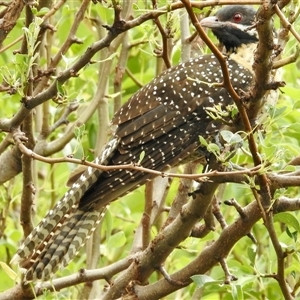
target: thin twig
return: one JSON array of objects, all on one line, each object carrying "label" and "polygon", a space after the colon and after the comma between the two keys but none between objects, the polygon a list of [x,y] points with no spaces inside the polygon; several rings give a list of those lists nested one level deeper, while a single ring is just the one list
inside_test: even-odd
[{"label": "thin twig", "polygon": [[278,17],[279,17],[284,28],[288,29],[296,39],[300,44],[300,36],[298,32],[297,33],[295,29],[292,25],[284,15],[280,9],[277,4],[274,7],[276,13]]},{"label": "thin twig", "polygon": [[16,139],[16,143],[22,152],[24,154],[37,160],[47,163],[51,164],[60,163],[66,163],[66,162],[93,167],[93,168],[102,170],[107,171],[119,169],[131,169],[152,174],[157,176],[166,177],[172,177],[183,178],[196,179],[210,177],[226,176],[234,174],[244,174],[249,176],[253,176],[259,174],[261,166],[257,166],[252,168],[238,171],[230,171],[226,172],[212,171],[206,173],[200,174],[182,174],[172,173],[157,171],[133,164],[117,165],[101,165],[91,162],[89,162],[84,159],[77,159],[69,157],[54,158],[50,158],[39,155],[34,152],[26,147],[20,140]]}]

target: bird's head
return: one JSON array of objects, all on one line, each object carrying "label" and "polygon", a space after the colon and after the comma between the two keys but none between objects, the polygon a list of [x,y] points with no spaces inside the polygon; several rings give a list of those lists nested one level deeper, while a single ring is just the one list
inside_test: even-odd
[{"label": "bird's head", "polygon": [[234,52],[240,47],[244,45],[256,43],[258,40],[255,30],[249,30],[249,27],[254,24],[255,19],[256,11],[253,7],[249,6],[241,5],[231,5],[224,7],[217,12],[215,16],[208,17],[201,20],[200,24],[204,27],[210,28],[214,34],[218,39],[225,47],[227,52]]}]

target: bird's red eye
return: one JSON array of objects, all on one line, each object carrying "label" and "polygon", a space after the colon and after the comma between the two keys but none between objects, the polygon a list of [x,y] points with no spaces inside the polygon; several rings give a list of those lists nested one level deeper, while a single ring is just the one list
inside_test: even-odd
[{"label": "bird's red eye", "polygon": [[233,16],[233,21],[237,23],[241,22],[242,18],[242,14],[240,13],[235,13]]}]

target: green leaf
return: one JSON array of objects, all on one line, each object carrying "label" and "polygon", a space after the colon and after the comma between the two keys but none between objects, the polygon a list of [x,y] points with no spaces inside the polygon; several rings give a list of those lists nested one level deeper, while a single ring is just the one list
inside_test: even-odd
[{"label": "green leaf", "polygon": [[208,144],[206,140],[201,136],[199,136],[199,140],[201,145],[205,147],[207,147]]},{"label": "green leaf", "polygon": [[43,16],[50,11],[50,9],[46,7],[44,7],[40,9],[36,14],[38,16]]},{"label": "green leaf", "polygon": [[222,130],[220,133],[222,137],[226,142],[230,143],[231,140],[233,136],[233,133],[230,131],[226,130]]},{"label": "green leaf", "polygon": [[57,90],[60,97],[64,97],[65,95],[66,94],[62,84],[58,81],[56,83]]},{"label": "green leaf", "polygon": [[299,97],[299,89],[296,87],[288,85],[284,86],[286,87],[281,88],[283,92],[289,96],[294,99],[298,99]]},{"label": "green leaf", "polygon": [[[296,101],[295,101],[293,109],[299,109],[300,107],[300,101],[298,100]],[[299,91],[300,90],[296,89],[298,92],[298,99],[299,97]]]},{"label": "green leaf", "polygon": [[241,285],[235,284],[237,285],[233,284],[232,287],[232,296],[234,300],[242,300],[244,299],[243,295],[243,291]]},{"label": "green leaf", "polygon": [[196,284],[198,288],[202,288],[205,284],[210,283],[221,283],[224,281],[220,281],[216,280],[209,276],[202,274],[204,275],[197,275],[191,276],[191,278]]},{"label": "green leaf", "polygon": [[106,211],[105,216],[103,224],[106,229],[106,239],[108,240],[110,239],[113,227],[113,218],[109,210],[107,210],[107,213]]},{"label": "green leaf", "polygon": [[76,138],[80,140],[85,134],[85,124],[81,124],[80,126],[76,126],[74,129],[74,134]]},{"label": "green leaf", "polygon": [[292,227],[298,232],[300,232],[300,227],[299,222],[295,216],[290,213],[286,212],[283,212],[276,214],[273,219],[274,221],[275,222],[280,222],[284,224]]},{"label": "green leaf", "polygon": [[132,9],[138,11],[140,9],[136,3],[133,3],[132,7],[134,8]]},{"label": "green leaf", "polygon": [[1,261],[0,260],[0,264],[2,268],[5,272],[11,279],[15,281],[17,277],[17,274],[5,263]]},{"label": "green leaf", "polygon": [[248,247],[247,249],[248,257],[250,260],[252,265],[254,266],[255,262],[256,255],[256,251],[251,247]]},{"label": "green leaf", "polygon": [[299,232],[295,231],[291,232],[288,226],[286,228],[286,232],[288,236],[294,240],[295,242],[297,241],[298,233]]},{"label": "green leaf", "polygon": [[109,56],[103,60],[99,60],[96,62],[100,63],[104,63],[103,62],[111,60],[118,55],[118,52],[115,52],[113,53]]},{"label": "green leaf", "polygon": [[142,151],[140,154],[138,164],[142,164],[141,163],[145,156],[145,151]]},{"label": "green leaf", "polygon": [[272,118],[281,117],[287,109],[288,108],[287,106],[277,107],[279,108],[271,106],[269,109],[269,113],[271,117],[272,115]]},{"label": "green leaf", "polygon": [[220,148],[217,144],[213,143],[211,143],[207,146],[207,150],[212,153],[216,155],[219,155],[220,153]]},{"label": "green leaf", "polygon": [[243,142],[243,141],[242,137],[238,134],[237,133],[233,133],[230,131],[226,130],[222,130],[220,133],[223,139],[228,143],[232,145],[233,144],[235,144]]},{"label": "green leaf", "polygon": [[64,62],[65,62],[66,68],[68,68],[77,58],[78,57],[73,57],[71,58],[66,56],[62,54],[63,55],[61,55]]},{"label": "green leaf", "polygon": [[126,239],[125,235],[123,231],[120,231],[113,235],[112,235],[108,241],[107,245],[107,249],[113,249],[118,248],[122,246],[126,243]]}]

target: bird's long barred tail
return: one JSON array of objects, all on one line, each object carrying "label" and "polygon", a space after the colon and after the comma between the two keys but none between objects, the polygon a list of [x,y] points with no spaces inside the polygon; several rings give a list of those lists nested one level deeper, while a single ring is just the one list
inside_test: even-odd
[{"label": "bird's long barred tail", "polygon": [[88,212],[77,210],[68,221],[63,223],[56,231],[52,231],[49,237],[49,241],[45,242],[44,248],[41,250],[37,249],[29,260],[31,264],[25,275],[25,281],[30,281],[38,279],[44,280],[49,279],[50,275],[56,272],[59,268],[67,265],[77,254],[86,241],[91,235],[100,221],[105,212],[106,207],[103,207],[103,211],[99,212],[99,211]]},{"label": "bird's long barred tail", "polygon": [[[49,257],[47,255],[44,260],[41,260],[41,254],[44,255],[46,250],[53,251],[60,241],[64,241],[61,247],[65,247],[65,251],[70,250],[64,258],[62,257],[51,264],[48,270],[50,275],[50,268],[57,270],[60,266],[63,258],[63,266],[67,264],[69,260],[73,258],[101,220],[100,216],[106,211],[106,205],[102,210],[89,212],[78,210],[79,201],[82,196],[104,171],[89,167],[87,169],[72,186],[72,187],[57,204],[35,228],[27,237],[13,258],[12,263],[18,262],[24,259],[21,266],[27,269],[30,268],[26,275],[26,280],[32,280],[31,276],[33,272],[28,272],[38,266],[41,271],[41,267]],[[95,159],[94,163],[105,166],[113,154],[119,143],[119,139],[115,138],[110,141],[103,150],[100,156]],[[73,237],[63,238],[69,234],[73,229]],[[80,232],[78,238],[74,239],[78,229]],[[39,261],[35,262],[35,257],[39,257]],[[43,275],[43,278],[47,279],[47,275]],[[52,244],[53,239],[57,242]],[[40,278],[36,274],[35,278]]]}]

